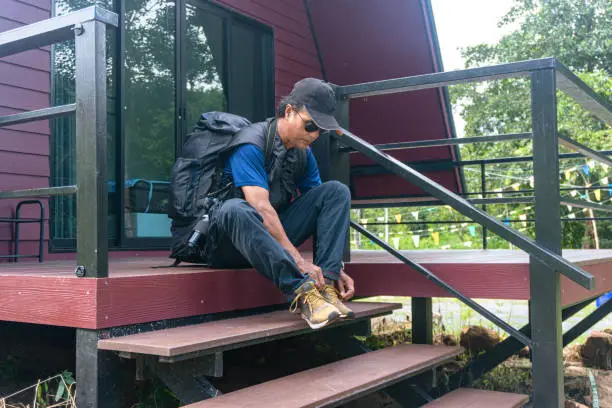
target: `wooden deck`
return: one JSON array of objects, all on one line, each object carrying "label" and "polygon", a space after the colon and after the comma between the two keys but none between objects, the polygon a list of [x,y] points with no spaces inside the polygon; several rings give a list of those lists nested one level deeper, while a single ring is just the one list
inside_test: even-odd
[{"label": "wooden deck", "polygon": [[[285,300],[271,283],[252,269],[232,270],[218,270],[195,266],[167,267],[171,261],[162,257],[111,259],[109,277],[102,279],[79,278],[74,275],[75,261],[28,262],[0,264],[0,320],[95,329],[257,307],[281,303]],[[403,251],[406,256],[420,263],[471,298],[529,299],[529,268],[527,255],[519,251],[491,250],[450,250],[446,251]],[[357,296],[386,295],[432,297],[448,297],[447,293],[387,253],[379,251],[352,251],[352,262],[346,265],[346,270],[356,281]],[[596,277],[596,290],[589,292],[564,278],[562,279],[563,303],[568,305],[612,290],[612,250],[565,250],[564,257],[581,266]]]}]

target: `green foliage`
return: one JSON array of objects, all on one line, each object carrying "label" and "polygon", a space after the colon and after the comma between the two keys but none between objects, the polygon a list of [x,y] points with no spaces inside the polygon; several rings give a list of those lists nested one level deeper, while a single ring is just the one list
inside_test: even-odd
[{"label": "green foliage", "polygon": [[176,408],[180,406],[180,402],[176,396],[158,379],[154,379],[147,382],[143,388],[139,389],[135,397],[139,402],[131,406],[130,408]]},{"label": "green foliage", "polygon": [[73,401],[75,395],[74,388],[75,380],[72,372],[68,371],[64,371],[60,374],[50,378],[37,384],[34,389],[36,402],[36,405],[42,408],[58,406],[62,406]]},{"label": "green foliage", "polygon": [[481,389],[498,391],[502,392],[519,393],[529,393],[532,384],[530,368],[529,366],[522,367],[514,366],[507,363],[505,364],[501,364],[485,375],[475,383],[475,387]]}]

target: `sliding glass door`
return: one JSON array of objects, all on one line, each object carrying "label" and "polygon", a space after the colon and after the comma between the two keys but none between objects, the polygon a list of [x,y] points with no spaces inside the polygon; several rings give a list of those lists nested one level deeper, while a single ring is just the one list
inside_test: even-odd
[{"label": "sliding glass door", "polygon": [[[172,166],[184,141],[202,113],[215,110],[233,112],[256,122],[274,114],[273,59],[272,32],[268,27],[206,1],[170,0],[84,0],[83,6],[96,3],[120,13],[122,25],[118,31],[109,33],[109,178],[109,243],[111,247],[140,249],[169,248],[170,222],[167,216],[169,185]],[[52,181],[54,185],[72,184],[74,179],[74,124],[68,119],[61,119],[52,130]],[[74,199],[56,199],[51,216],[51,249],[74,249]],[[54,47],[52,99],[58,104],[73,101],[74,95],[70,67],[74,62],[70,46]],[[55,0],[55,14],[64,14],[75,9],[69,0]]]}]

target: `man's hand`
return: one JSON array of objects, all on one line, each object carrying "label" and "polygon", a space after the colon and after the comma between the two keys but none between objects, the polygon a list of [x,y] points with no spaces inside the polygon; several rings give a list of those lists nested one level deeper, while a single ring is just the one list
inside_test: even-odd
[{"label": "man's hand", "polygon": [[316,286],[319,290],[323,290],[325,284],[325,280],[323,276],[321,268],[313,264],[302,259],[302,261],[297,263],[298,267],[303,274],[308,274],[314,281]]},{"label": "man's hand", "polygon": [[341,269],[339,278],[336,282],[336,286],[342,299],[346,301],[350,299],[354,296],[355,292],[354,283],[353,279],[342,270]]}]

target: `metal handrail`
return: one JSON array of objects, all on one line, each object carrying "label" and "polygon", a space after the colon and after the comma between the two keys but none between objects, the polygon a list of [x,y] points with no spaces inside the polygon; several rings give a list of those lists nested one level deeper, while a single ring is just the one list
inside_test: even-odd
[{"label": "metal handrail", "polygon": [[[507,141],[532,139],[532,133],[521,133],[497,135],[471,137],[447,139],[423,140],[408,142],[387,143],[375,145],[375,147],[382,151],[387,151],[404,149],[425,148],[445,146],[491,142]],[[341,146],[338,151],[347,151],[351,153],[358,153],[345,146]]]},{"label": "metal handrail", "polygon": [[556,58],[545,58],[484,67],[453,71],[433,73],[392,79],[337,87],[336,91],[339,99],[348,99],[405,92],[410,91],[442,87],[450,85],[473,82],[479,82],[498,79],[528,76],[532,71],[555,68],[557,64]]},{"label": "metal handrail", "polygon": [[[443,72],[337,87],[338,99],[347,99],[442,87],[455,84],[531,75],[535,70],[554,69],[559,80],[559,87],[589,111],[608,123],[612,122],[612,110],[609,104],[554,58],[545,58],[507,64],[447,72]],[[422,141],[407,143],[373,146],[343,128],[342,135],[335,135],[344,145],[365,155],[390,171],[403,177],[431,195],[448,204],[469,218],[479,223],[536,258],[549,267],[558,271],[589,290],[594,289],[594,279],[592,275],[530,239],[520,234],[472,205],[466,200],[416,171],[409,166],[384,153],[377,148],[381,147],[390,150],[402,148],[434,146],[431,142]],[[590,157],[607,164],[611,162],[608,157],[566,137],[557,134],[560,142]],[[491,141],[493,136],[479,140],[470,140],[469,143]],[[596,209],[607,211],[606,207],[601,206]],[[579,203],[594,208],[591,204]]]},{"label": "metal handrail", "polygon": [[76,113],[76,150],[77,186],[70,186],[0,192],[0,198],[9,198],[76,194],[77,208],[77,262],[85,277],[108,277],[107,204],[107,149],[106,40],[106,26],[118,26],[119,16],[97,5],[0,33],[0,58],[35,48],[74,39],[75,49],[75,73],[76,103],[58,106],[0,117],[0,126],[11,125],[45,119],[49,119]]},{"label": "metal handrail", "polygon": [[579,267],[572,264],[560,256],[540,245],[535,241],[522,235],[513,229],[508,227],[485,212],[475,207],[466,200],[398,160],[378,150],[372,145],[345,129],[342,129],[342,136],[337,136],[341,142],[348,145],[394,173],[406,179],[419,188],[451,206],[462,214],[486,227],[495,233],[536,258],[549,267],[557,270],[575,282],[589,290],[594,289],[594,280],[593,276]]},{"label": "metal handrail", "polygon": [[491,66],[444,72],[426,74],[336,87],[336,92],[340,99],[352,99],[361,97],[400,93],[410,91],[443,87],[450,85],[473,82],[480,82],[498,79],[530,76],[532,72],[545,69],[555,69],[558,88],[578,102],[583,108],[596,116],[612,127],[612,109],[611,105],[555,58],[541,58]]},{"label": "metal handrail", "polygon": [[559,139],[559,143],[570,149],[580,153],[584,156],[590,158],[608,166],[612,167],[612,160],[605,155],[582,144],[564,135],[559,134],[558,139]]},{"label": "metal handrail", "polygon": [[22,113],[0,116],[0,127],[40,120],[44,120],[56,118],[69,115],[76,112],[76,104],[67,104],[65,105],[55,106],[38,110],[23,112]]},{"label": "metal handrail", "polygon": [[0,191],[0,199],[13,199],[17,198],[40,197],[62,196],[76,194],[78,190],[77,185],[71,185],[69,186],[52,187],[44,188],[39,188],[19,190],[4,191]]},{"label": "metal handrail", "polygon": [[25,51],[35,48],[46,46],[74,39],[76,31],[82,30],[81,24],[90,21],[96,21],[108,25],[118,27],[118,15],[112,12],[98,6],[91,6],[86,8],[63,15],[44,20],[6,31],[0,33],[0,58]]},{"label": "metal handrail", "polygon": [[594,115],[612,127],[612,105],[595,92],[586,84],[563,64],[555,60],[554,66],[556,73],[556,79],[558,88],[571,97],[577,102],[586,110]]}]

